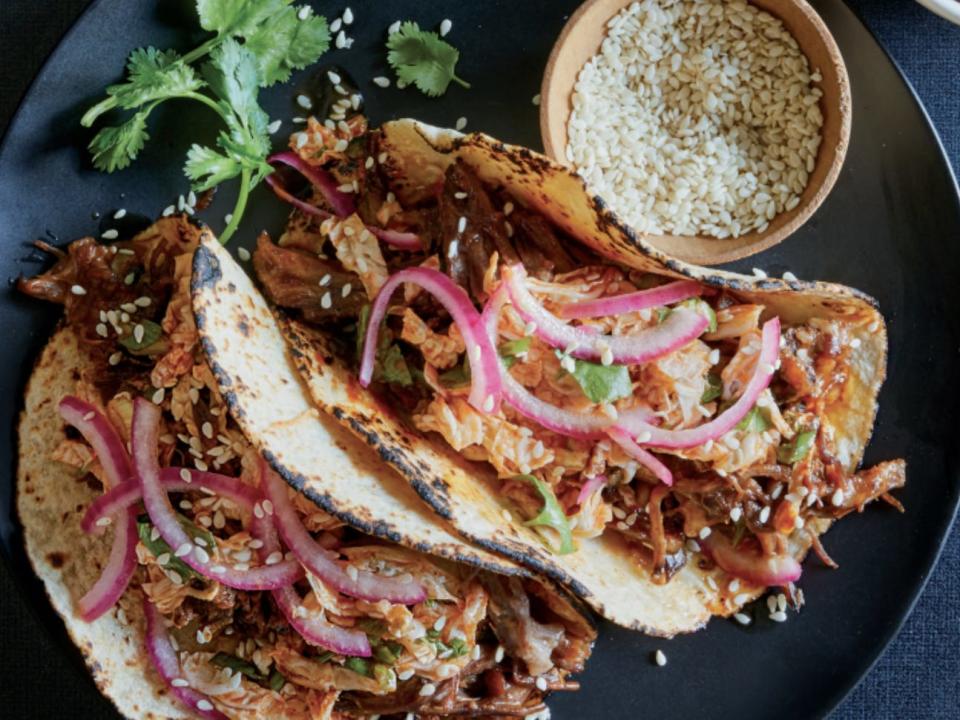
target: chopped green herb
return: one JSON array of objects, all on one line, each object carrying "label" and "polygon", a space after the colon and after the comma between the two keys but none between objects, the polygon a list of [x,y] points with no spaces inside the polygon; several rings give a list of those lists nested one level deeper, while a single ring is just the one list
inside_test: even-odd
[{"label": "chopped green herb", "polygon": [[267,686],[275,692],[279,692],[283,688],[286,683],[286,677],[279,671],[275,667],[267,681]]},{"label": "chopped green herb", "polygon": [[369,317],[371,310],[371,305],[368,302],[361,307],[356,328],[356,357],[359,362],[362,355],[365,338],[369,322]]},{"label": "chopped green herb", "polygon": [[680,306],[689,308],[704,315],[708,320],[708,325],[707,332],[712,333],[717,331],[717,318],[714,309],[705,301],[699,298],[693,298],[680,303]]},{"label": "chopped green herb", "polygon": [[541,512],[535,517],[524,524],[528,526],[543,526],[552,528],[557,532],[560,538],[560,545],[556,552],[561,555],[567,554],[575,551],[570,524],[551,487],[541,480],[531,475],[520,475],[513,478],[527,481],[532,483],[544,502]]},{"label": "chopped green herb", "polygon": [[323,651],[312,659],[315,661],[321,663],[325,663],[334,657],[334,653],[330,651]]},{"label": "chopped green herb", "polygon": [[379,661],[388,665],[393,665],[401,656],[403,652],[403,645],[390,641],[378,644],[373,649],[373,656]]},{"label": "chopped green herb", "polygon": [[764,412],[757,406],[753,406],[740,422],[736,425],[736,429],[750,433],[760,433],[771,427]]},{"label": "chopped green herb", "polygon": [[162,337],[163,333],[162,327],[158,324],[149,320],[143,320],[138,323],[143,327],[143,334],[141,339],[138,343],[134,332],[132,331],[120,340],[120,344],[132,351],[138,351],[146,349],[152,345]]},{"label": "chopped green herb", "polygon": [[380,620],[372,618],[365,618],[358,623],[358,627],[366,634],[371,642],[375,642],[383,636],[387,629],[386,623]]},{"label": "chopped green herb", "polygon": [[514,340],[508,341],[500,345],[498,349],[502,365],[508,370],[519,360],[518,356],[526,352],[529,348],[531,340],[530,338],[521,338]]},{"label": "chopped green herb", "polygon": [[344,667],[358,674],[368,677],[373,677],[370,664],[367,660],[357,657],[347,657],[344,662]]},{"label": "chopped green herb", "polygon": [[224,652],[217,652],[211,659],[211,663],[219,667],[225,667],[244,675],[252,680],[259,682],[265,679],[263,675],[255,665],[242,659]]},{"label": "chopped green herb", "polygon": [[812,430],[805,430],[797,433],[792,442],[781,445],[778,449],[778,458],[781,463],[792,465],[800,461],[805,458],[812,448],[816,435],[816,431]]},{"label": "chopped green herb", "polygon": [[[176,573],[185,581],[202,577],[180,559],[174,555],[172,550],[162,537],[152,538],[154,527],[151,522],[148,515],[140,515],[137,520],[137,526],[138,536],[146,548],[156,557],[166,554],[171,559],[163,565],[165,569]],[[194,524],[189,519],[178,513],[177,517],[182,527],[192,539],[202,538],[211,553],[216,546],[216,542],[210,533]]]},{"label": "chopped green herb", "polygon": [[396,679],[393,669],[386,665],[379,663],[375,663],[373,666],[373,676],[378,682],[381,688],[386,690],[395,687]]},{"label": "chopped green herb", "polygon": [[734,533],[732,540],[732,545],[735,549],[739,544],[743,537],[747,528],[744,520],[741,519],[736,522]]},{"label": "chopped green herb", "polygon": [[716,374],[709,374],[706,379],[707,385],[701,397],[700,403],[707,403],[719,398],[722,394],[723,385],[721,380]]},{"label": "chopped green herb", "polygon": [[[302,68],[316,61],[329,47],[329,31],[325,18],[310,13],[300,20],[301,7],[291,5],[291,0],[196,0],[200,27],[216,35],[185,55],[150,47],[133,50],[128,59],[126,80],[106,88],[106,97],[88,110],[81,119],[83,127],[91,127],[103,113],[116,109],[132,112],[121,124],[101,128],[89,145],[95,167],[108,173],[125,168],[136,158],[149,138],[147,119],[158,105],[170,99],[187,99],[200,102],[219,115],[226,128],[219,133],[215,148],[192,144],[184,170],[197,192],[239,176],[240,190],[231,221],[220,237],[225,243],[238,227],[250,191],[273,169],[265,162],[270,150],[268,118],[257,102],[259,89],[288,79],[292,69]],[[200,74],[193,64],[208,56]]]},{"label": "chopped green herb", "polygon": [[403,386],[410,386],[414,382],[399,345],[393,344],[380,356],[378,364],[378,379],[388,383],[397,384]]},{"label": "chopped green herb", "polygon": [[388,51],[387,60],[396,73],[399,81],[406,85],[414,85],[422,92],[431,97],[439,97],[445,93],[451,80],[466,88],[471,86],[455,74],[455,68],[459,58],[458,50],[442,39],[436,32],[421,30],[416,22],[406,21],[400,26],[399,30],[388,37],[387,44]]},{"label": "chopped green herb", "polygon": [[457,388],[466,386],[471,383],[471,373],[469,363],[465,356],[462,361],[456,366],[438,375],[438,378],[441,384],[449,388]]},{"label": "chopped green herb", "polygon": [[[574,358],[574,370],[571,374],[580,386],[587,398],[596,403],[612,402],[618,399],[632,395],[633,389],[628,368],[622,365],[603,365]],[[561,351],[556,350],[557,357],[562,357]]]},{"label": "chopped green herb", "polygon": [[447,645],[450,651],[449,657],[455,658],[465,655],[469,650],[466,641],[458,637],[456,638],[452,638]]},{"label": "chopped green herb", "polygon": [[657,323],[662,324],[666,318],[672,312],[672,308],[664,306],[657,308]]}]

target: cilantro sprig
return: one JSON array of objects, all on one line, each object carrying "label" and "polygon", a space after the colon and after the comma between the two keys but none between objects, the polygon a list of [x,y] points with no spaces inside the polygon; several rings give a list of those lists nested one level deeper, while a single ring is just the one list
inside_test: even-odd
[{"label": "cilantro sprig", "polygon": [[[151,47],[135,49],[128,58],[126,80],[106,87],[106,97],[86,111],[80,124],[91,128],[104,113],[117,110],[129,113],[121,124],[102,127],[88,145],[96,168],[109,173],[128,167],[137,157],[150,137],[146,122],[157,107],[168,100],[183,99],[202,103],[219,116],[226,128],[218,134],[215,147],[191,145],[184,170],[194,190],[200,192],[239,176],[241,189],[230,221],[219,239],[226,244],[239,225],[250,192],[272,169],[265,160],[270,153],[269,118],[258,104],[259,89],[287,80],[294,69],[301,69],[316,61],[329,47],[330,37],[326,19],[292,4],[292,0],[196,0],[200,27],[215,35],[186,54]],[[206,57],[207,61],[198,69],[195,65]]]},{"label": "cilantro sprig", "polygon": [[436,32],[422,30],[416,22],[406,21],[393,33],[387,38],[388,62],[396,73],[399,82],[405,85],[414,85],[427,96],[438,97],[445,93],[451,81],[469,89],[470,84],[455,74],[456,65],[459,59],[459,51],[440,37]]},{"label": "cilantro sprig", "polygon": [[552,489],[547,483],[532,475],[522,474],[512,479],[525,481],[531,483],[543,500],[543,506],[540,513],[535,517],[525,522],[526,527],[549,527],[556,531],[560,539],[560,545],[553,550],[560,555],[568,554],[576,550],[573,540],[571,526],[565,513]]}]

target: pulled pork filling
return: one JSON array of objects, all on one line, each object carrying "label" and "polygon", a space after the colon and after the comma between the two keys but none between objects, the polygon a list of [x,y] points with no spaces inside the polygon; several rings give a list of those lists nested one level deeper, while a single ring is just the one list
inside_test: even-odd
[{"label": "pulled pork filling", "polygon": [[[713,563],[755,585],[784,585],[776,574],[733,572],[716,546],[729,547],[755,563],[789,554],[792,541],[806,539],[831,563],[816,541],[817,528],[880,498],[899,506],[888,492],[905,484],[904,462],[894,460],[857,473],[843,469],[844,453],[825,418],[841,402],[854,345],[853,331],[870,331],[875,318],[867,313],[782,325],[779,354],[772,380],[735,428],[693,447],[666,449],[636,438],[653,459],[646,463],[609,437],[584,439],[552,430],[506,403],[491,413],[469,403],[470,363],[457,325],[433,296],[410,284],[394,297],[378,336],[373,388],[420,431],[436,435],[467,458],[493,465],[502,482],[502,492],[530,520],[556,500],[563,516],[537,528],[554,550],[563,531],[584,539],[610,531],[624,537],[657,582],[666,582],[688,562]],[[260,283],[271,301],[338,338],[343,361],[358,366],[369,307],[387,277],[410,266],[441,270],[465,291],[479,310],[505,281],[504,269],[522,263],[525,288],[546,311],[558,316],[577,304],[665,286],[670,279],[620,267],[584,248],[502,189],[487,185],[461,160],[450,165],[442,181],[402,206],[393,192],[379,132],[372,131],[352,142],[345,158],[333,158],[321,148],[292,148],[306,161],[329,172],[353,192],[357,214],[337,219],[321,193],[313,191],[304,198],[322,211],[318,216],[295,209],[278,243],[261,236],[252,262]],[[703,286],[682,303],[571,320],[568,327],[618,338],[658,329],[680,307],[705,315],[710,322],[697,337],[648,362],[622,363],[573,357],[578,349],[550,343],[509,303],[500,316],[495,337],[499,358],[512,378],[539,401],[585,417],[615,419],[643,408],[657,428],[682,431],[704,425],[728,409],[743,394],[758,366],[767,307]],[[396,249],[364,227],[418,233],[420,250]]]},{"label": "pulled pork filling", "polygon": [[[294,585],[303,605],[296,612],[366,634],[372,651],[370,658],[348,657],[310,644],[289,624],[268,591],[238,591],[192,569],[164,542],[144,510],[137,516],[137,570],[119,605],[136,606],[142,593],[166,618],[185,682],[227,717],[332,718],[415,713],[421,717],[524,717],[544,711],[547,692],[578,687],[567,676],[582,669],[595,634],[589,623],[532,581],[504,577],[428,556],[358,533],[291,490],[290,496],[301,523],[347,572],[411,578],[426,590],[426,599],[411,605],[357,599],[337,592],[309,573]],[[135,397],[145,397],[161,408],[160,465],[216,472],[256,487],[259,458],[233,421],[199,349],[189,296],[191,260],[201,232],[184,218],[164,218],[132,240],[103,245],[89,238],[73,242],[46,274],[19,281],[22,292],[65,305],[67,324],[77,333],[94,366],[78,378],[74,394],[103,413],[125,444],[130,442]],[[230,500],[199,488],[170,495],[182,526],[212,556],[240,570],[258,565],[258,541],[245,529],[243,509]],[[107,492],[109,483],[93,449],[72,428],[53,456]],[[259,253],[257,261],[294,288],[307,277],[319,288],[308,261],[292,265]],[[352,275],[331,266],[343,286]],[[302,303],[311,299],[305,294],[284,296]],[[358,299],[364,286],[355,278]]]}]

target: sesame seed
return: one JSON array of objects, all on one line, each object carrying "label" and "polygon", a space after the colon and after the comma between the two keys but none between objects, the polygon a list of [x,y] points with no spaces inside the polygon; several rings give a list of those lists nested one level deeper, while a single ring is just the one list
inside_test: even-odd
[{"label": "sesame seed", "polygon": [[542,677],[537,677],[535,683],[536,688],[541,692],[545,692],[547,689],[547,681]]},{"label": "sesame seed", "polygon": [[347,283],[342,287],[341,294],[342,298],[345,298],[349,296],[352,290],[352,283]]},{"label": "sesame seed", "polygon": [[137,306],[132,303],[123,303],[120,307],[123,312],[128,313],[135,313],[137,310]]},{"label": "sesame seed", "polygon": [[482,649],[479,645],[475,645],[472,649],[470,655],[471,659],[475,661],[479,659],[482,653]]},{"label": "sesame seed", "polygon": [[357,581],[358,577],[358,571],[356,567],[348,564],[346,567],[346,572],[352,581]]},{"label": "sesame seed", "polygon": [[382,76],[377,76],[372,79],[373,83],[382,88],[386,88],[390,86],[391,83],[388,77]]},{"label": "sesame seed", "polygon": [[720,353],[719,349],[714,348],[709,354],[708,359],[711,365],[715,365],[719,363],[720,357]]},{"label": "sesame seed", "polygon": [[165,396],[165,392],[164,388],[159,388],[152,394],[151,400],[154,404],[158,405],[162,403]]},{"label": "sesame seed", "polygon": [[264,562],[268,565],[274,565],[280,563],[284,557],[280,551],[275,551],[268,556]]},{"label": "sesame seed", "polygon": [[171,216],[175,213],[176,209],[174,205],[169,205],[161,213],[163,217],[167,217]]},{"label": "sesame seed", "polygon": [[[214,528],[218,529],[222,529],[225,525],[225,517],[222,511],[218,510],[214,512],[213,520],[213,524]],[[253,546],[251,541],[251,547]]]},{"label": "sesame seed", "polygon": [[76,284],[71,286],[71,293],[78,296],[82,296],[87,294],[86,289],[80,285]]},{"label": "sesame seed", "polygon": [[777,611],[770,614],[770,619],[776,622],[781,623],[787,621],[787,616],[785,612],[781,611]]},{"label": "sesame seed", "polygon": [[728,584],[728,588],[729,592],[736,594],[740,588],[740,579],[735,578]]},{"label": "sesame seed", "polygon": [[257,502],[254,506],[253,510],[254,514],[258,519],[262,519],[264,516],[264,512],[261,503]]},{"label": "sesame seed", "polygon": [[459,131],[464,129],[467,124],[467,117],[461,117],[457,119],[455,125],[455,129]]},{"label": "sesame seed", "polygon": [[768,277],[767,273],[761,269],[756,267],[752,269],[752,273],[756,278],[760,279],[764,279]]},{"label": "sesame seed", "polygon": [[262,500],[262,506],[264,511],[266,515],[273,515],[274,511],[273,503],[268,499]]},{"label": "sesame seed", "polygon": [[414,669],[409,669],[400,672],[397,674],[398,680],[404,681],[410,679],[415,673]]},{"label": "sesame seed", "polygon": [[190,472],[187,468],[182,468],[179,472],[180,477],[185,483],[190,484],[192,481],[192,477]]},{"label": "sesame seed", "polygon": [[252,539],[247,543],[250,548],[255,549],[261,549],[263,546],[263,542],[258,539]]},{"label": "sesame seed", "polygon": [[842,489],[838,488],[831,497],[831,504],[835,507],[839,507],[843,504],[844,498]]},{"label": "sesame seed", "polygon": [[296,98],[296,103],[301,107],[307,110],[312,109],[312,103],[311,99],[307,96],[303,94],[299,94]]},{"label": "sesame seed", "polygon": [[187,196],[187,205],[191,207],[196,206],[197,198],[195,192],[192,189]]},{"label": "sesame seed", "polygon": [[343,22],[348,25],[352,24],[354,17],[353,13],[350,7],[348,5],[345,9],[342,15]]},{"label": "sesame seed", "polygon": [[727,477],[727,472],[721,468],[717,468],[719,469],[716,469],[716,474],[721,477]]},{"label": "sesame seed", "polygon": [[794,529],[800,529],[804,527],[804,521],[801,516],[797,515],[794,520]]},{"label": "sesame seed", "polygon": [[858,338],[853,338],[850,342],[850,347],[856,349],[860,347],[862,343],[862,341]]},{"label": "sesame seed", "polygon": [[397,20],[388,27],[388,35],[394,34],[398,32],[401,26],[401,21]]},{"label": "sesame seed", "polygon": [[750,598],[748,593],[741,593],[734,596],[733,601],[735,605],[740,606],[748,602]]},{"label": "sesame seed", "polygon": [[786,611],[787,601],[785,593],[779,593],[776,597],[776,601],[777,607],[780,611]]},{"label": "sesame seed", "polygon": [[450,242],[448,253],[448,258],[452,259],[456,258],[458,254],[458,241],[455,239]]},{"label": "sesame seed", "polygon": [[124,277],[124,282],[127,286],[132,285],[135,280],[135,272],[130,272]]},{"label": "sesame seed", "polygon": [[[700,552],[701,548],[699,544],[693,538],[687,539],[685,544],[687,549],[691,552]],[[625,522],[623,523],[618,523],[628,527]]]},{"label": "sesame seed", "polygon": [[95,328],[98,335],[102,337],[108,337],[108,331],[106,325],[102,323],[98,323]]},{"label": "sesame seed", "polygon": [[462,234],[465,230],[467,225],[467,218],[462,216],[458,219],[458,225],[457,227],[458,233]]},{"label": "sesame seed", "polygon": [[645,431],[641,433],[636,437],[636,442],[641,444],[646,443],[650,441],[652,437],[652,433],[649,431]]},{"label": "sesame seed", "polygon": [[447,620],[445,616],[440,616],[433,625],[433,629],[438,632],[442,631],[444,629]]},{"label": "sesame seed", "polygon": [[612,350],[607,344],[602,348],[600,357],[601,361],[601,364],[605,366],[609,366],[613,364],[614,358]]},{"label": "sesame seed", "polygon": [[193,503],[188,500],[182,500],[178,503],[180,508],[185,510],[189,510],[193,508]]},{"label": "sesame seed", "polygon": [[145,331],[143,325],[138,323],[133,330],[133,334],[135,341],[139,344],[143,342]]},{"label": "sesame seed", "polygon": [[508,237],[512,237],[514,233],[513,225],[508,221],[504,221],[504,226],[506,233]]},{"label": "sesame seed", "polygon": [[[330,32],[335,32],[339,31],[342,27],[343,23],[341,18],[337,18],[331,22],[330,27]],[[336,47],[340,47],[339,45]]]},{"label": "sesame seed", "polygon": [[711,534],[712,530],[709,526],[704,526],[700,531],[698,535],[699,539],[704,539],[708,538]]},{"label": "sesame seed", "polygon": [[102,239],[110,240],[117,239],[120,233],[115,229],[108,229],[101,234]]},{"label": "sesame seed", "polygon": [[246,248],[242,247],[238,247],[237,252],[238,257],[242,261],[249,261],[251,258],[251,253]]},{"label": "sesame seed", "polygon": [[419,695],[425,697],[431,696],[435,693],[437,688],[434,684],[430,683],[426,683],[421,687],[419,691]]},{"label": "sesame seed", "polygon": [[[382,152],[377,156],[377,161],[380,165],[386,163],[388,156],[386,152]],[[387,199],[388,203],[393,201],[392,194],[393,193],[389,193]]]},{"label": "sesame seed", "polygon": [[734,435],[729,435],[724,438],[724,443],[729,449],[735,450],[740,448],[740,442]]},{"label": "sesame seed", "polygon": [[326,286],[330,283],[331,279],[331,275],[329,274],[325,274],[319,281],[319,285],[322,287]]},{"label": "sesame seed", "polygon": [[207,551],[201,547],[195,547],[194,553],[196,557],[199,562],[205,564],[210,561],[210,557]]},{"label": "sesame seed", "polygon": [[784,280],[792,282],[796,282],[798,279],[796,275],[789,271],[785,271],[782,276]]},{"label": "sesame seed", "polygon": [[204,711],[209,711],[213,710],[213,706],[211,702],[205,699],[202,699],[197,702],[197,709]]},{"label": "sesame seed", "polygon": [[201,459],[198,458],[194,460],[194,465],[199,471],[206,472],[208,469],[208,464]]},{"label": "sesame seed", "polygon": [[194,547],[191,543],[182,543],[176,550],[174,554],[178,558],[187,556],[191,553]]},{"label": "sesame seed", "polygon": [[[347,38],[344,30],[340,30],[336,36],[335,45],[337,49],[342,49],[346,47],[347,43]],[[336,26],[339,27],[339,19],[333,22]],[[333,29],[331,26],[331,30]]]},{"label": "sesame seed", "polygon": [[208,439],[212,439],[214,434],[212,425],[208,420],[202,424],[201,429],[202,434]]},{"label": "sesame seed", "polygon": [[747,614],[740,612],[736,612],[733,617],[736,621],[742,625],[746,626],[751,623],[751,618]]},{"label": "sesame seed", "polygon": [[655,662],[657,666],[662,667],[667,664],[667,659],[665,655],[662,650],[658,649],[654,656]]},{"label": "sesame seed", "polygon": [[440,36],[445,37],[449,33],[452,28],[452,21],[449,19],[444,19],[440,24]]},{"label": "sesame seed", "polygon": [[305,5],[301,7],[297,14],[298,19],[302,21],[307,19],[310,16],[312,9],[309,5]]},{"label": "sesame seed", "polygon": [[150,306],[152,302],[151,298],[145,296],[141,296],[134,301],[134,304],[136,307],[145,308]]},{"label": "sesame seed", "polygon": [[539,106],[541,101],[541,96],[538,92],[538,94],[536,94],[532,97],[531,101],[534,106]]},{"label": "sesame seed", "polygon": [[499,664],[503,660],[505,655],[505,651],[503,646],[498,646],[495,652],[494,657],[495,663]]},{"label": "sesame seed", "polygon": [[738,505],[730,510],[729,516],[731,520],[735,523],[739,521],[742,515],[742,510]]},{"label": "sesame seed", "polygon": [[488,413],[493,411],[495,404],[495,400],[492,394],[486,397],[483,404],[483,410]]},{"label": "sesame seed", "polygon": [[769,519],[771,512],[771,508],[768,506],[764,506],[759,515],[759,522],[764,525]]},{"label": "sesame seed", "polygon": [[331,308],[332,302],[331,293],[328,291],[324,293],[321,299],[321,307],[325,309]]},{"label": "sesame seed", "polygon": [[175,687],[188,687],[189,683],[185,679],[181,678],[173,678],[171,681],[171,685]]},{"label": "sesame seed", "polygon": [[777,609],[777,598],[773,595],[769,595],[766,599],[766,604],[770,613],[774,613]]}]

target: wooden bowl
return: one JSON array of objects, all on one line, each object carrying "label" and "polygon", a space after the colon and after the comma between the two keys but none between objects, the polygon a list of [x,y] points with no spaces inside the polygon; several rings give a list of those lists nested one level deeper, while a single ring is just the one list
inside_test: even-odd
[{"label": "wooden bowl", "polygon": [[[778,244],[808,220],[831,190],[839,174],[848,147],[852,115],[849,81],[844,62],[832,36],[818,14],[803,0],[750,0],[752,4],[778,18],[795,38],[813,70],[818,70],[822,73],[820,107],[823,115],[822,138],[814,169],[797,207],[777,215],[763,232],[752,232],[735,238],[719,239],[710,237],[642,234],[644,239],[661,250],[680,259],[702,265],[724,263],[752,255]],[[553,47],[545,72],[541,88],[540,127],[546,154],[566,165],[567,123],[571,109],[570,97],[580,70],[585,63],[597,53],[606,34],[606,23],[634,0],[586,0],[569,19]]]}]

